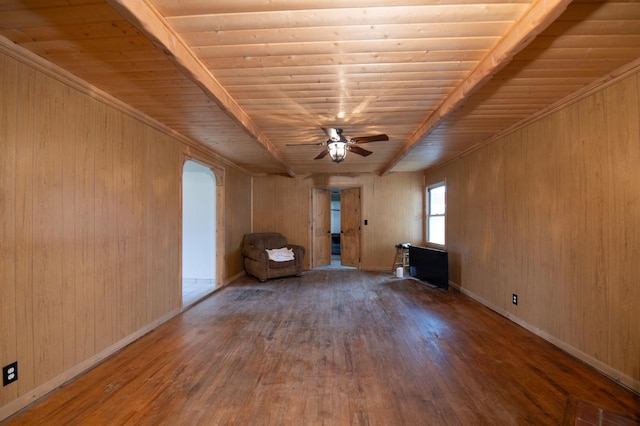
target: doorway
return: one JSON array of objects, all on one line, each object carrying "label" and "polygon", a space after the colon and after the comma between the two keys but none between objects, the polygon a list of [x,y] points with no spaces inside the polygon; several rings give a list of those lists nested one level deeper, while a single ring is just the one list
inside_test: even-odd
[{"label": "doorway", "polygon": [[191,160],[187,160],[183,167],[182,207],[182,302],[183,308],[193,304],[205,296],[214,291],[216,282],[216,178],[213,172],[207,167]]},{"label": "doorway", "polygon": [[340,216],[341,212],[340,192],[339,188],[330,190],[331,208],[330,220],[331,238],[331,266],[341,266],[341,234],[340,236],[341,226]]},{"label": "doorway", "polygon": [[360,188],[314,188],[312,195],[313,216],[312,221],[312,268],[322,267],[327,268],[345,268],[352,267],[357,269],[360,265]]}]

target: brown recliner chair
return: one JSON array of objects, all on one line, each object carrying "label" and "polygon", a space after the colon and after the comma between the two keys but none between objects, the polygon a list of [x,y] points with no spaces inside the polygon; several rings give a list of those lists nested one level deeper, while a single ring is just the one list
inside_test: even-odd
[{"label": "brown recliner chair", "polygon": [[[279,233],[253,233],[244,235],[242,253],[244,257],[244,264],[246,273],[254,276],[263,282],[269,279],[288,276],[300,276],[303,272],[305,248],[298,245],[288,244],[287,239]],[[274,261],[269,259],[266,249],[275,249],[285,247],[292,249],[294,254],[294,259],[282,262]]]}]

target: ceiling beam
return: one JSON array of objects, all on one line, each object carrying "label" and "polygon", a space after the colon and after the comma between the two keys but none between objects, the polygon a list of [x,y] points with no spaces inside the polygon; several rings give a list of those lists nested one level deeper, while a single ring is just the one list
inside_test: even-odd
[{"label": "ceiling beam", "polygon": [[381,176],[386,175],[401,160],[405,157],[412,148],[432,131],[452,112],[462,104],[479,88],[511,61],[513,57],[523,49],[560,16],[571,2],[571,0],[536,0],[525,13],[505,34],[460,84],[449,95],[439,106],[409,137],[401,148],[380,172]]},{"label": "ceiling beam", "polygon": [[146,1],[112,0],[107,0],[120,14],[143,33],[189,78],[202,88],[209,97],[224,111],[233,119],[277,160],[280,162],[290,177],[296,176],[293,170],[283,159],[280,152],[258,127],[198,58],[181,38],[167,23],[157,10]]}]

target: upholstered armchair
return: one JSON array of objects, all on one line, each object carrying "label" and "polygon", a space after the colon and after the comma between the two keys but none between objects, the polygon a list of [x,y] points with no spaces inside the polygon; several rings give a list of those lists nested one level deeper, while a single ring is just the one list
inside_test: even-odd
[{"label": "upholstered armchair", "polygon": [[[244,259],[244,264],[246,273],[256,277],[263,282],[269,279],[288,276],[301,276],[304,264],[304,260],[305,248],[298,245],[288,244],[286,237],[278,233],[253,233],[244,235],[242,252]],[[280,261],[270,260],[267,250],[278,249],[289,248],[293,253],[293,260]]]}]

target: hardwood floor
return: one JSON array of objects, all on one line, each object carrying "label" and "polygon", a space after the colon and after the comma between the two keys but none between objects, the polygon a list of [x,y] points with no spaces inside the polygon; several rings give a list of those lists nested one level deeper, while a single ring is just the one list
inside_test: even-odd
[{"label": "hardwood floor", "polygon": [[168,425],[512,425],[575,425],[576,406],[585,403],[636,421],[640,418],[640,398],[534,335],[461,294],[431,288],[411,279],[396,278],[387,273],[371,273],[348,269],[306,271],[302,277],[272,280],[262,284],[248,277],[221,290],[129,346],[100,365],[9,420],[6,424],[89,425],[103,424]]}]

